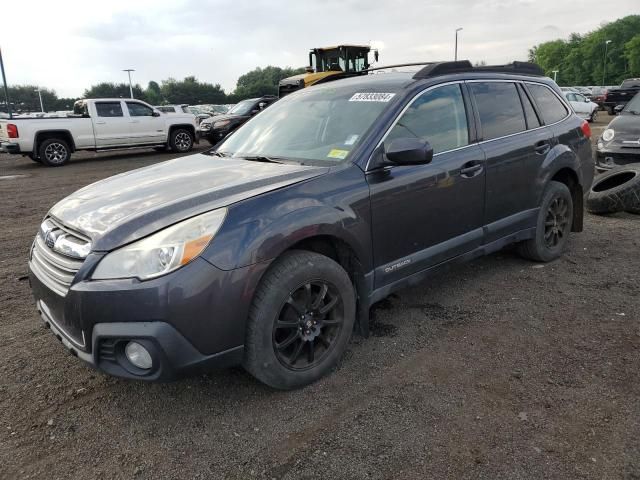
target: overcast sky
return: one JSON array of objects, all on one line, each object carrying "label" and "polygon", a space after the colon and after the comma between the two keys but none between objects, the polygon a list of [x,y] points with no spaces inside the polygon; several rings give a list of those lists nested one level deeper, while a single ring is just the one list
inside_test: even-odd
[{"label": "overcast sky", "polygon": [[234,89],[238,76],[257,66],[302,66],[307,64],[308,48],[343,43],[371,43],[380,49],[380,64],[453,59],[455,27],[463,27],[459,40],[459,58],[497,63],[526,59],[528,49],[539,42],[566,37],[572,32],[586,33],[596,28],[603,22],[638,13],[638,0],[619,0],[615,4],[597,0],[568,1],[546,0],[320,0],[313,1],[243,0],[109,0],[98,2],[91,0],[24,0],[10,3],[9,9],[5,8],[0,29],[0,41],[8,82],[12,84],[31,83],[55,89],[59,96],[81,96],[85,88],[100,81],[126,82],[125,68],[134,68],[133,81],[146,87],[147,81],[195,75],[199,80],[221,84],[228,92]]}]

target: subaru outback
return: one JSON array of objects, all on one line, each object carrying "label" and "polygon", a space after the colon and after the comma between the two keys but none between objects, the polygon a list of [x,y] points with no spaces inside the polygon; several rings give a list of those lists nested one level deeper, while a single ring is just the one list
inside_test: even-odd
[{"label": "subaru outback", "polygon": [[44,218],[29,254],[30,282],[42,320],[70,352],[105,373],[130,379],[167,380],[204,368],[241,364],[258,379],[274,388],[289,389],[306,385],[331,371],[343,355],[353,331],[368,335],[369,307],[398,289],[418,283],[444,267],[494,252],[514,243],[525,258],[545,263],[562,255],[570,234],[583,229],[583,201],[594,175],[589,125],[572,111],[556,84],[530,63],[477,67],[463,61],[427,64],[417,72],[381,72],[327,83],[293,93],[259,114],[211,150],[117,175],[86,187],[57,203]]}]

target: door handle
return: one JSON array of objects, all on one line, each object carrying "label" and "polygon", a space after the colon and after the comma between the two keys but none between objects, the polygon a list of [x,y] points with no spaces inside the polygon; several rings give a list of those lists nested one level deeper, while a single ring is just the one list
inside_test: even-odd
[{"label": "door handle", "polygon": [[462,177],[469,178],[475,177],[477,175],[483,170],[483,164],[476,162],[468,162],[461,168],[460,173]]},{"label": "door handle", "polygon": [[95,124],[102,125],[102,124],[106,124],[106,121],[95,121]]},{"label": "door handle", "polygon": [[537,142],[534,147],[535,152],[542,155],[546,154],[551,148],[550,144],[546,141],[542,140],[544,141]]},{"label": "door handle", "polygon": [[138,120],[131,120],[130,123],[140,123],[140,121]]}]

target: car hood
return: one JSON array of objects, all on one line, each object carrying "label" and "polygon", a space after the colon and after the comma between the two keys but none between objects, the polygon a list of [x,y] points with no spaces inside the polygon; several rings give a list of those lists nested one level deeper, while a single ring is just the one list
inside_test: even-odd
[{"label": "car hood", "polygon": [[124,173],[95,183],[81,189],[57,203],[50,211],[50,215],[66,225],[83,233],[91,238],[93,251],[108,251],[148,235],[165,227],[195,215],[218,208],[326,173],[329,168],[319,167],[258,162],[239,159],[230,159],[200,154],[196,154]]},{"label": "car hood", "polygon": [[616,139],[621,140],[636,140],[640,139],[640,115],[626,114],[621,114],[611,121],[607,128],[614,129],[615,133],[614,142]]}]

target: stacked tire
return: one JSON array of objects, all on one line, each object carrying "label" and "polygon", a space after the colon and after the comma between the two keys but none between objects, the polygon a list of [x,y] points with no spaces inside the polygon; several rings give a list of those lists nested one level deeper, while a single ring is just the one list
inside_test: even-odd
[{"label": "stacked tire", "polygon": [[624,211],[636,214],[640,214],[640,164],[626,165],[628,166],[618,167],[613,169],[596,178],[591,188],[587,202],[587,210],[592,213],[597,214],[610,214]]}]

